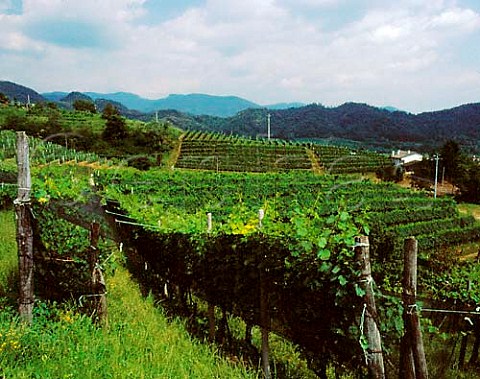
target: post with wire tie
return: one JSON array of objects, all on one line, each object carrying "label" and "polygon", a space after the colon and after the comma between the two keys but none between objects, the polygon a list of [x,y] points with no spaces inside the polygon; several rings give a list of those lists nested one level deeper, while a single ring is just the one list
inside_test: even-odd
[{"label": "post with wire tie", "polygon": [[355,260],[358,264],[360,268],[360,276],[358,286],[362,289],[364,294],[363,299],[364,303],[360,327],[361,334],[360,339],[360,343],[364,352],[367,366],[369,374],[369,378],[380,379],[385,379],[385,372],[381,342],[381,338],[377,322],[378,318],[376,308],[373,287],[373,280],[371,274],[371,267],[369,253],[369,241],[368,236],[355,237],[354,253],[355,251]]},{"label": "post with wire tie", "polygon": [[89,266],[91,275],[90,292],[90,309],[95,322],[101,325],[108,326],[108,317],[106,293],[106,285],[102,270],[99,261],[99,256],[98,243],[100,235],[100,224],[94,220],[90,227],[90,233],[89,262]]},{"label": "post with wire tie", "polygon": [[33,231],[31,206],[30,201],[31,181],[29,161],[29,151],[28,138],[25,132],[21,131],[16,133],[17,149],[18,185],[18,195],[14,202],[17,229],[16,229],[18,250],[19,268],[19,304],[18,308],[20,317],[24,322],[32,324],[33,319],[34,293],[34,282],[33,275],[34,271],[33,242]]},{"label": "post with wire tie", "polygon": [[428,379],[428,374],[422,336],[416,302],[417,280],[417,257],[418,245],[417,241],[414,237],[410,237],[404,240],[404,259],[403,290],[402,297],[404,309],[403,313],[404,327],[405,331],[401,343],[400,366],[399,378],[406,379]]}]

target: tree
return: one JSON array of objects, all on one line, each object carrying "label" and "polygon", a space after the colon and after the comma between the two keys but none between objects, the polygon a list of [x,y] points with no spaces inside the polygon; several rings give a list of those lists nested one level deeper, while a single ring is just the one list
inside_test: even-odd
[{"label": "tree", "polygon": [[455,184],[459,187],[461,195],[461,199],[465,201],[476,203],[480,203],[480,165],[472,160],[465,162],[462,166],[461,175]]},{"label": "tree", "polygon": [[120,114],[117,108],[110,103],[107,103],[104,108],[102,114],[102,118],[106,119],[107,120],[113,116],[119,116]]},{"label": "tree", "polygon": [[9,99],[5,94],[0,92],[0,104],[9,104],[10,100]]},{"label": "tree", "polygon": [[446,177],[456,186],[460,189],[460,196],[462,200],[476,203],[480,202],[480,169],[479,164],[475,162],[464,153],[457,142],[449,139],[441,148],[440,153],[445,169]]},{"label": "tree", "polygon": [[115,145],[118,145],[120,142],[128,137],[128,131],[126,123],[124,118],[118,115],[112,115],[107,119],[106,123],[105,128],[102,134],[102,139]]},{"label": "tree", "polygon": [[450,181],[454,182],[458,179],[459,175],[459,167],[463,159],[463,155],[459,145],[456,141],[452,140],[448,140],[440,149],[440,157],[442,161],[445,168],[445,175]]},{"label": "tree", "polygon": [[73,108],[77,111],[85,111],[93,113],[96,113],[96,109],[95,104],[91,101],[83,99],[76,99],[73,104]]}]

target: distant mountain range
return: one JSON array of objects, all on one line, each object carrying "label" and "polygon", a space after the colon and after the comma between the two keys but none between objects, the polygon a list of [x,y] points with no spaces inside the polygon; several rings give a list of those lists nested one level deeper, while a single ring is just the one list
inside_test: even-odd
[{"label": "distant mountain range", "polygon": [[[106,100],[110,100],[121,104],[129,109],[144,113],[148,113],[163,110],[175,110],[195,115],[208,115],[222,117],[228,117],[246,109],[253,108],[283,109],[302,106],[306,104],[298,103],[283,103],[263,106],[239,97],[233,96],[217,96],[202,94],[190,94],[186,95],[172,94],[165,98],[154,100],[143,98],[135,94],[125,92],[109,93],[85,92],[83,94],[88,96],[93,100],[101,99]],[[43,97],[51,101],[59,101],[69,95],[65,92],[51,92],[42,94]]]},{"label": "distant mountain range", "polygon": [[50,101],[59,103],[63,103],[67,106],[73,104],[72,98],[80,98],[79,94],[94,101],[99,100],[103,101],[107,100],[124,108],[124,113],[138,114],[139,112],[144,113],[149,113],[162,110],[174,110],[195,115],[208,115],[222,117],[228,117],[246,109],[253,108],[284,109],[304,106],[304,103],[282,103],[263,106],[239,97],[233,96],[217,96],[202,94],[191,94],[183,95],[173,94],[161,99],[152,100],[143,98],[135,94],[125,92],[109,93],[86,92],[82,93],[75,91],[69,93],[65,92],[57,91],[40,94],[32,89],[9,81],[0,81],[0,91],[9,97],[10,99],[25,103],[30,99],[31,102],[45,102]]},{"label": "distant mountain range", "polygon": [[199,94],[183,95],[171,95],[163,99],[150,100],[128,93],[103,94],[91,92],[52,92],[41,95],[29,88],[13,83],[0,81],[0,91],[9,97],[25,103],[29,97],[31,102],[53,101],[64,107],[71,107],[75,99],[90,99],[95,102],[99,111],[109,102],[116,106],[122,114],[128,117],[148,121],[153,120],[156,111],[159,119],[168,121],[183,129],[219,132],[256,137],[266,135],[267,114],[271,114],[271,124],[272,136],[276,138],[313,140],[318,139],[337,141],[359,141],[365,146],[380,148],[405,147],[426,150],[437,147],[448,139],[455,139],[472,152],[480,154],[480,103],[464,105],[446,110],[422,113],[415,115],[389,107],[379,108],[357,103],[347,103],[337,107],[328,107],[318,104],[303,105],[296,103],[265,107],[235,96],[215,96]]}]

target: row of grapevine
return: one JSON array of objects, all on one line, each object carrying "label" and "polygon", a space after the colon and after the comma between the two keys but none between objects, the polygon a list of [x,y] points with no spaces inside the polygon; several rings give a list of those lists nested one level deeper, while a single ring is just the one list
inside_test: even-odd
[{"label": "row of grapevine", "polygon": [[[441,233],[461,227],[477,227],[472,218],[460,217],[455,204],[451,199],[445,198],[433,199],[424,193],[411,191],[388,183],[379,184],[363,180],[356,176],[333,176],[327,175],[317,176],[311,173],[271,174],[259,176],[246,174],[185,173],[157,174],[142,174],[140,178],[136,174],[125,181],[125,172],[113,177],[107,176],[105,183],[118,183],[108,187],[109,196],[119,199],[126,195],[141,208],[132,212],[136,219],[142,210],[148,207],[148,212],[142,214],[142,222],[154,225],[162,218],[161,224],[169,230],[168,221],[160,215],[167,213],[184,214],[183,218],[191,220],[191,216],[213,212],[218,223],[228,222],[228,216],[240,202],[249,209],[257,209],[267,206],[278,212],[290,213],[292,207],[309,208],[314,204],[316,213],[326,218],[335,210],[344,207],[354,212],[366,212],[370,223],[374,225],[384,225],[375,229],[387,232],[400,238],[410,235],[421,235],[428,234],[430,238],[435,238],[435,232]],[[180,226],[177,222],[176,228],[191,230],[188,225]],[[195,225],[207,223],[203,220],[191,221]],[[146,214],[153,212],[151,217]]]},{"label": "row of grapevine", "polygon": [[[373,152],[360,150],[354,151],[343,147],[297,143],[277,140],[253,140],[235,136],[229,136],[218,133],[206,133],[198,131],[190,131],[184,135],[178,160],[176,164],[177,168],[197,169],[223,171],[236,171],[259,172],[294,170],[311,170],[315,165],[312,159],[316,160],[326,173],[339,174],[362,172],[374,172],[378,169],[392,164],[387,156]],[[308,148],[315,154],[309,157],[307,153]]]},{"label": "row of grapevine", "polygon": [[208,133],[200,131],[187,131],[184,135],[182,139],[189,142],[197,142],[208,141],[223,142],[245,144],[268,146],[303,146],[305,144],[294,141],[290,141],[275,139],[270,139],[263,138],[251,139],[244,137],[236,135],[229,135],[221,133]]}]

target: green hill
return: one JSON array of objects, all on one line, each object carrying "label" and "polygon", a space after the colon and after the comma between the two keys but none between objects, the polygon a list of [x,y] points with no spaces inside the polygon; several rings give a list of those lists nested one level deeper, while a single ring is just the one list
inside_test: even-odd
[{"label": "green hill", "polygon": [[6,95],[11,101],[15,100],[25,104],[27,103],[29,97],[31,103],[44,102],[47,100],[38,93],[32,89],[12,82],[6,81],[0,81],[0,92]]}]

